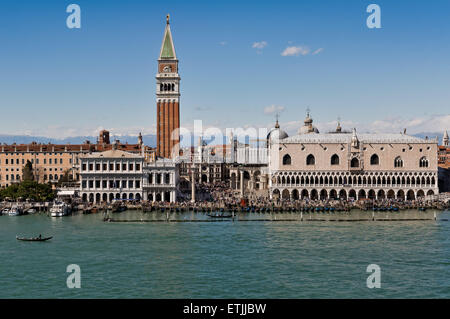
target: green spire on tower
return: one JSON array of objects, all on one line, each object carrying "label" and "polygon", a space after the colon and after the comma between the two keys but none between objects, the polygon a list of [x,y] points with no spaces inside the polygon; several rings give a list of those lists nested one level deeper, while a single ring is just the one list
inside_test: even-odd
[{"label": "green spire on tower", "polygon": [[160,59],[176,59],[176,56],[172,38],[170,27],[169,15],[167,15],[166,20],[167,21],[166,26],[163,42],[161,49],[160,55]]}]

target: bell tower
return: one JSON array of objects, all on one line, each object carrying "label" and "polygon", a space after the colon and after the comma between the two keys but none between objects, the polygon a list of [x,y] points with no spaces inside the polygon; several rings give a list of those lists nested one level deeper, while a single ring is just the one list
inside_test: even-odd
[{"label": "bell tower", "polygon": [[179,100],[180,96],[180,77],[178,73],[178,63],[172,38],[170,26],[170,18],[167,14],[165,31],[158,61],[158,71],[156,76],[157,88],[156,86],[157,108],[157,156],[167,158],[172,158],[178,155],[179,149],[178,145],[180,138],[179,134],[180,122]]}]

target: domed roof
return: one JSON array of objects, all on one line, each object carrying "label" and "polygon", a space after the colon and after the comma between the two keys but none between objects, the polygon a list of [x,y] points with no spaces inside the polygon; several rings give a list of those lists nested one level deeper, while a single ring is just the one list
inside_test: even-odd
[{"label": "domed roof", "polygon": [[307,113],[307,116],[304,121],[304,125],[298,130],[298,134],[304,134],[315,133],[319,133],[319,130],[312,124],[313,122],[312,118],[310,117],[309,110]]},{"label": "domed roof", "polygon": [[271,129],[267,136],[267,140],[271,143],[277,142],[282,139],[284,139],[288,137],[288,135],[284,130],[280,129],[280,127],[277,120],[275,127]]}]

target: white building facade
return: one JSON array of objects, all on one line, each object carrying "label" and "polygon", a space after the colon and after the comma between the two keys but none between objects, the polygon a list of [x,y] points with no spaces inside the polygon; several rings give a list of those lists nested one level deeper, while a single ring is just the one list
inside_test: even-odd
[{"label": "white building facade", "polygon": [[356,129],[351,132],[342,132],[340,126],[333,133],[320,133],[312,124],[312,120],[308,114],[304,126],[300,128],[297,135],[290,137],[284,132],[278,132],[279,138],[272,139],[270,144],[269,163],[270,176],[269,185],[271,198],[282,198],[288,200],[292,200],[308,198],[313,199],[386,199],[384,198],[411,200],[438,193],[437,139],[423,139],[401,133],[397,134],[357,134]]},{"label": "white building facade", "polygon": [[143,173],[144,177],[143,190],[144,200],[151,202],[170,202],[172,203],[177,201],[177,195],[179,183],[179,171],[178,166],[175,161],[168,159],[161,159],[151,163],[146,163]]},{"label": "white building facade", "polygon": [[116,200],[135,200],[140,201],[143,197],[143,188],[144,176],[143,171],[144,161],[144,157],[140,155],[114,149],[112,150],[99,153],[94,153],[86,155],[80,159],[80,195],[84,202],[99,203],[110,203]]}]

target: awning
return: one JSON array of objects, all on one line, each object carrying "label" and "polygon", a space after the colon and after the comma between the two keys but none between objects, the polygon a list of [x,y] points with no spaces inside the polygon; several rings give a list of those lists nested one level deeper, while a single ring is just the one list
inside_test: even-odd
[{"label": "awning", "polygon": [[56,194],[59,196],[73,196],[75,195],[75,191],[73,190],[64,190],[60,191]]}]

